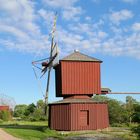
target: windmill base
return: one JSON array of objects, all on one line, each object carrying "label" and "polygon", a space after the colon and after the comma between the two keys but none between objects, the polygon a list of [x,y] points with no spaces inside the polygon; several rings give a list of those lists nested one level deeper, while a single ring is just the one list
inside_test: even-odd
[{"label": "windmill base", "polygon": [[86,99],[82,100],[74,99],[68,100],[70,99],[65,99],[61,101],[55,103],[49,104],[49,125],[50,129],[52,129],[62,131],[68,131],[87,130],[94,130],[107,128],[109,125],[108,108],[106,103],[96,102],[94,102],[90,99]]}]

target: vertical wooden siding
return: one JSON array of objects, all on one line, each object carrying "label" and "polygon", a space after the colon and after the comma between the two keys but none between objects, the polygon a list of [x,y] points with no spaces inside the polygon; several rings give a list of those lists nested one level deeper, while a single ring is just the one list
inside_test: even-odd
[{"label": "vertical wooden siding", "polygon": [[[50,105],[50,123],[49,125],[51,129],[60,130],[74,131],[79,130],[93,130],[106,128],[109,126],[108,115],[108,111],[107,104],[93,103],[84,103],[86,104],[80,103],[72,103],[70,104],[58,104]],[[84,123],[86,122],[81,123],[80,114],[81,116],[81,111],[87,111],[88,113],[87,119],[88,125],[82,125],[87,123]],[[82,116],[83,121],[86,121],[86,117],[84,116]]]},{"label": "vertical wooden siding", "polygon": [[[71,130],[93,130],[107,128],[109,125],[108,117],[107,104],[71,104]],[[79,118],[80,112],[82,110],[89,111],[89,125],[82,126]]]},{"label": "vertical wooden siding", "polygon": [[95,93],[96,94],[100,94],[101,92],[100,72],[100,63],[96,62],[78,62],[66,61],[62,61],[61,64],[62,88],[62,95],[66,95],[79,94],[79,95],[83,94],[90,95]]},{"label": "vertical wooden siding", "polygon": [[70,115],[70,105],[68,104],[58,104],[56,105],[50,105],[50,106],[49,110],[50,109],[49,113],[50,111],[49,118],[49,126],[51,129],[60,130],[68,130],[66,131],[70,130],[70,122],[71,124]]},{"label": "vertical wooden siding", "polygon": [[[96,112],[94,104],[71,104],[71,129],[72,131],[81,130],[95,130],[96,128]],[[82,125],[81,124],[79,117],[81,109],[82,110],[89,111],[89,125],[84,126]]]},{"label": "vertical wooden siding", "polygon": [[109,119],[108,112],[108,108],[107,104],[96,104],[97,116],[97,127],[96,125],[97,129],[101,129],[102,127],[102,129],[108,127],[109,126],[109,122],[108,117]]}]

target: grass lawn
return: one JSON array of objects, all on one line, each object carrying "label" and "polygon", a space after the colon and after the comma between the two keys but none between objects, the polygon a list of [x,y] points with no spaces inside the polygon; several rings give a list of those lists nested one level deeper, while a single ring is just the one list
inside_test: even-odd
[{"label": "grass lawn", "polygon": [[24,140],[40,140],[50,137],[54,137],[59,139],[63,139],[63,136],[57,132],[53,130],[48,129],[48,123],[46,122],[37,122],[21,121],[8,121],[10,122],[6,122],[0,123],[0,128],[1,128],[10,134],[16,137],[20,138]]},{"label": "grass lawn", "polygon": [[136,140],[136,136],[133,134],[131,132],[129,128],[117,127],[111,127],[108,129],[100,131],[86,131],[68,132],[59,132],[52,130],[48,129],[48,123],[46,122],[38,122],[20,121],[9,121],[11,122],[6,122],[0,123],[0,128],[2,128],[7,132],[16,137],[20,138],[24,140],[45,140],[49,137],[53,137],[59,139],[65,139],[67,136],[67,140],[70,138],[75,137],[93,137],[97,139],[97,136],[100,140],[100,138],[104,137],[104,140],[113,140],[113,138],[117,139],[118,140]]},{"label": "grass lawn", "polygon": [[47,134],[43,132],[35,130],[21,129],[15,129],[9,128],[5,128],[4,130],[9,133],[16,137],[23,138],[21,139],[28,140],[39,140],[44,138],[47,137]]}]

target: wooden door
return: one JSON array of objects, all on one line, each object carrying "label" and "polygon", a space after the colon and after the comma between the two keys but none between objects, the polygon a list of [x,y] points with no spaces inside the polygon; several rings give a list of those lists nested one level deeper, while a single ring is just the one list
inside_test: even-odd
[{"label": "wooden door", "polygon": [[89,125],[89,111],[87,110],[80,110],[80,124],[81,126],[85,126]]}]

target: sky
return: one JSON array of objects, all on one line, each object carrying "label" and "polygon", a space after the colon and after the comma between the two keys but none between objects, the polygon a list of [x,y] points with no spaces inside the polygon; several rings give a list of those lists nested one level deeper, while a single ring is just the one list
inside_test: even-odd
[{"label": "sky", "polygon": [[[138,0],[65,0],[0,0],[0,93],[13,98],[17,104],[29,104],[43,98],[43,96],[38,86],[37,81],[34,75],[31,64],[32,61],[44,58],[49,56],[50,46],[50,37],[49,35],[51,31],[53,23],[53,20],[56,10],[58,14],[57,19],[57,24],[55,36],[55,40],[57,41],[59,49],[59,56],[61,58],[73,52],[73,50],[77,49],[81,52],[93,57],[97,58],[103,61],[101,65],[101,75],[102,87],[109,87],[114,92],[140,92],[140,7],[139,9],[140,1]],[[51,71],[51,81],[49,93],[49,103],[61,99],[59,98],[55,98],[55,81],[54,70]],[[117,99],[124,102],[127,95],[106,95],[109,97]],[[47,80],[47,74],[41,79],[42,89],[45,93],[45,89]],[[140,101],[140,95],[130,95],[134,98]]]}]

